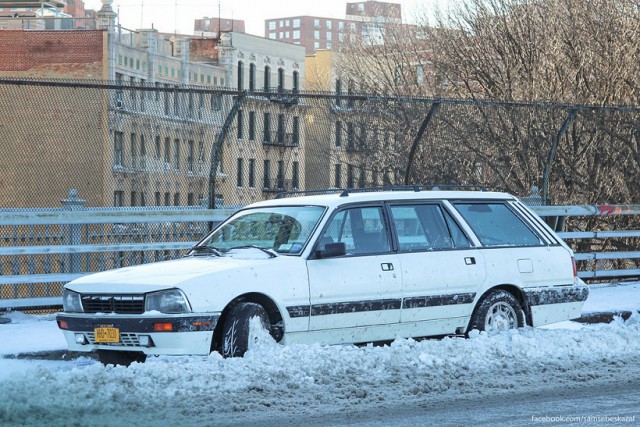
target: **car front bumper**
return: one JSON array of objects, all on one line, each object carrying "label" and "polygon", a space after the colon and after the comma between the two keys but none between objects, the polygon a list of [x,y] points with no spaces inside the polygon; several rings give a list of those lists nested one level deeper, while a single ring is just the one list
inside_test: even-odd
[{"label": "car front bumper", "polygon": [[[220,316],[219,313],[167,315],[132,315],[69,313],[59,313],[56,318],[59,327],[62,331],[67,342],[70,351],[88,352],[98,350],[138,351],[150,355],[206,355],[210,353],[214,329]],[[97,342],[96,334],[100,328],[107,328],[112,331],[117,330],[117,338],[109,342]]]}]

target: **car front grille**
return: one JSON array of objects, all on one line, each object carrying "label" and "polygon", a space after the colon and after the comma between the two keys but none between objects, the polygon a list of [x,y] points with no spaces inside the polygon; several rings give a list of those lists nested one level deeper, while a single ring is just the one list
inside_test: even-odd
[{"label": "car front grille", "polygon": [[[133,333],[120,333],[120,338],[119,342],[115,343],[96,343],[100,345],[113,346],[137,347],[141,346],[138,339],[137,334]],[[95,336],[93,332],[85,332],[86,336],[90,344],[96,344],[95,340]]]},{"label": "car front grille", "polygon": [[85,313],[106,313],[129,314],[143,314],[145,305],[144,296],[140,295],[82,295],[81,299],[83,308]]}]

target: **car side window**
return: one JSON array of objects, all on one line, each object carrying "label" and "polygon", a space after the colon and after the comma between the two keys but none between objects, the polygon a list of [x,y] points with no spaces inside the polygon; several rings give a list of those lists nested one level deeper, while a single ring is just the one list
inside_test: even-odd
[{"label": "car side window", "polygon": [[539,237],[510,209],[503,203],[490,203],[454,203],[454,205],[464,219],[465,219],[480,241],[485,246],[535,246],[543,244]]},{"label": "car side window", "polygon": [[400,205],[391,207],[394,225],[398,236],[399,251],[414,251],[451,249],[457,247],[469,247],[470,243],[453,219],[446,214],[438,204],[422,204],[418,205]]},{"label": "car side window", "polygon": [[340,211],[332,218],[320,239],[316,249],[323,250],[326,244],[340,242],[345,243],[347,255],[362,255],[389,252],[390,248],[388,232],[385,224],[382,207],[355,207]]}]

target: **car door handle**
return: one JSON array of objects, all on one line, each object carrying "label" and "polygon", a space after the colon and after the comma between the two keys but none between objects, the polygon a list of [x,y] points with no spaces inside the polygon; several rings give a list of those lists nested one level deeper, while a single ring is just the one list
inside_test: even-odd
[{"label": "car door handle", "polygon": [[393,264],[391,263],[382,263],[381,266],[382,270],[385,271],[393,271],[394,269]]},{"label": "car door handle", "polygon": [[466,265],[475,265],[476,263],[475,257],[465,257],[464,260]]}]

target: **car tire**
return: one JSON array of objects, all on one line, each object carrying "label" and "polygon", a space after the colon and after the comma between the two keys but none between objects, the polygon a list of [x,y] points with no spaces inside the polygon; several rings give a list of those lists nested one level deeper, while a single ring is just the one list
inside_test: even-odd
[{"label": "car tire", "polygon": [[509,292],[502,290],[493,290],[484,296],[479,302],[472,315],[468,331],[475,330],[489,332],[520,328],[524,325],[524,317],[521,305],[515,297]]},{"label": "car tire", "polygon": [[99,350],[97,352],[99,361],[104,365],[113,365],[128,366],[132,363],[136,362],[140,363],[144,363],[146,359],[146,354],[141,352],[129,351],[100,350]]},{"label": "car tire", "polygon": [[256,303],[240,303],[232,308],[227,317],[224,323],[222,341],[222,357],[242,357],[249,348],[251,342],[256,341],[255,331],[251,331],[251,321],[255,316],[259,319],[264,329],[269,330],[269,319],[266,310],[260,305]]}]

